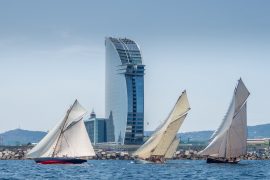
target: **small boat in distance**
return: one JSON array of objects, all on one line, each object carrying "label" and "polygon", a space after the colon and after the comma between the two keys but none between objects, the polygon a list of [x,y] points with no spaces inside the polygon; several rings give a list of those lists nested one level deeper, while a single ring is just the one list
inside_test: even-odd
[{"label": "small boat in distance", "polygon": [[80,164],[86,162],[88,157],[95,156],[94,150],[86,130],[83,120],[82,120],[87,111],[81,106],[76,99],[73,104],[68,110],[63,120],[50,131],[34,148],[30,150],[26,157],[29,159],[34,159],[36,163],[45,164]]},{"label": "small boat in distance", "polygon": [[247,151],[247,99],[250,94],[240,77],[240,79],[237,86],[234,91],[232,100],[228,110],[221,124],[217,130],[213,134],[210,139],[211,141],[207,147],[203,150],[197,154],[207,156],[207,163],[238,163],[240,160],[240,156],[245,155]]},{"label": "small boat in distance", "polygon": [[179,144],[179,140],[177,137],[177,133],[179,129],[187,115],[187,114],[190,109],[189,103],[187,97],[186,91],[184,91],[179,98],[176,103],[168,117],[154,132],[150,137],[138,150],[133,153],[135,163],[139,163],[143,164],[150,163],[164,163],[166,159],[171,159],[177,148]]}]

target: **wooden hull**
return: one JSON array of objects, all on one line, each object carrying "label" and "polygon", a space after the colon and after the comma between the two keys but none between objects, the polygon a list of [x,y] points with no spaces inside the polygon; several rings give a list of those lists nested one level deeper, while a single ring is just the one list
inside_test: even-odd
[{"label": "wooden hull", "polygon": [[206,161],[208,163],[226,163],[237,164],[240,160],[239,159],[231,160],[220,158],[218,158],[208,157]]},{"label": "wooden hull", "polygon": [[49,158],[36,158],[34,159],[36,163],[41,164],[81,164],[85,162],[86,162],[88,161],[84,159],[74,158],[53,158],[47,157]]}]

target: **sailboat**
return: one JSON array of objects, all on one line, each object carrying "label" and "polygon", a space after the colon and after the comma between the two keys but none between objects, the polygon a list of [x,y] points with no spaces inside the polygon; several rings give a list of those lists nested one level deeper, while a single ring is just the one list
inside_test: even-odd
[{"label": "sailboat", "polygon": [[221,124],[217,130],[213,134],[210,139],[211,141],[207,147],[203,150],[199,152],[199,155],[207,156],[207,163],[237,163],[241,160],[239,157],[246,154],[247,150],[247,99],[250,94],[248,90],[244,84],[241,78],[240,78],[236,87],[233,94],[233,97],[228,110]]},{"label": "sailboat", "polygon": [[73,104],[68,110],[65,115],[64,119],[55,126],[35,147],[30,150],[26,157],[29,159],[34,159],[36,163],[45,164],[79,164],[83,163],[87,161],[86,159],[92,156],[96,156],[94,150],[86,130],[83,120],[82,120],[87,111],[81,106],[76,99]]},{"label": "sailboat", "polygon": [[187,96],[186,91],[183,91],[181,95],[177,101],[171,112],[165,121],[159,126],[145,143],[136,151],[133,154],[136,163],[164,163],[166,159],[171,159],[173,156],[179,144],[179,140],[177,137],[177,133],[184,120],[185,119],[190,108]]}]

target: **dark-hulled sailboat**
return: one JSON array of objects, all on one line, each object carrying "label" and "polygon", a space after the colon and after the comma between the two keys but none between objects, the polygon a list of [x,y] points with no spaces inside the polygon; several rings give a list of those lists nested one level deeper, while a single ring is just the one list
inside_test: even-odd
[{"label": "dark-hulled sailboat", "polygon": [[83,121],[83,117],[87,111],[81,106],[76,99],[73,104],[68,110],[63,120],[56,126],[27,154],[27,158],[34,159],[36,163],[45,164],[80,164],[86,162],[88,157],[95,156],[95,153],[93,147],[89,138]]},{"label": "dark-hulled sailboat", "polygon": [[174,107],[166,120],[158,127],[150,138],[135,152],[133,154],[136,163],[164,163],[166,159],[171,159],[177,148],[179,144],[179,140],[176,136],[179,129],[187,115],[190,108],[187,96],[186,91],[184,91],[179,98],[176,103]]},{"label": "dark-hulled sailboat", "polygon": [[232,100],[228,110],[221,124],[217,130],[212,135],[210,144],[203,150],[198,153],[201,155],[207,156],[207,163],[238,163],[240,160],[240,156],[245,155],[247,151],[247,99],[250,94],[246,87],[241,79],[238,82],[237,86],[234,91]]}]

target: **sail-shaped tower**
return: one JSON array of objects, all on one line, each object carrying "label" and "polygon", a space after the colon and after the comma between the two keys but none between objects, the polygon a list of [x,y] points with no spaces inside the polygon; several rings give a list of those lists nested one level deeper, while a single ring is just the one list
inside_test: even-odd
[{"label": "sail-shaped tower", "polygon": [[144,128],[144,66],[142,63],[142,57],[140,49],[137,43],[131,39],[123,38],[117,38],[109,37],[105,39],[106,55],[106,65],[105,96],[105,115],[112,123],[108,129],[113,130],[114,134],[107,138],[107,142],[114,142],[122,144],[143,144]]}]

